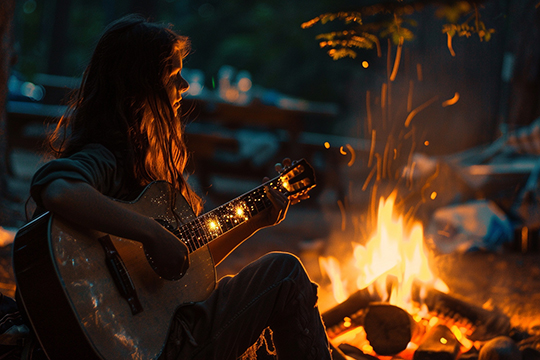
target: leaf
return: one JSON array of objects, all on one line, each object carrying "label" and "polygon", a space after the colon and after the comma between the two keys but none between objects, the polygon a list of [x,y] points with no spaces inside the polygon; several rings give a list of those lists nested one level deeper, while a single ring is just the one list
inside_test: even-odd
[{"label": "leaf", "polygon": [[351,49],[347,48],[343,48],[339,49],[332,49],[328,51],[328,53],[333,59],[334,60],[338,60],[342,58],[347,57],[356,58],[357,54],[356,52]]}]

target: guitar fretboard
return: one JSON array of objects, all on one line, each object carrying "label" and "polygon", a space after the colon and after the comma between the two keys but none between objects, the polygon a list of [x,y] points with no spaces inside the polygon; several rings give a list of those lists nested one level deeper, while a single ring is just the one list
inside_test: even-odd
[{"label": "guitar fretboard", "polygon": [[200,216],[188,223],[181,226],[174,232],[186,245],[191,253],[218,237],[247,221],[272,205],[266,194],[265,185],[280,190],[280,179],[278,177],[231,201],[211,211]]}]

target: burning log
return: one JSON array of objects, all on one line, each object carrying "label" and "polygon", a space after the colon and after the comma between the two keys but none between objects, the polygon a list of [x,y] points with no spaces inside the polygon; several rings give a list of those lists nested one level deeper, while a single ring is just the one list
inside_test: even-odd
[{"label": "burning log", "polygon": [[379,355],[395,355],[405,350],[413,335],[417,330],[417,324],[408,312],[399,307],[383,303],[378,304],[371,304],[368,309],[365,315],[363,324],[367,339],[375,352]]},{"label": "burning log", "polygon": [[[368,354],[364,354],[361,350],[349,344],[344,343],[339,345],[339,348],[344,354],[357,360],[377,360],[379,359],[375,357]],[[334,360],[336,360],[335,357]]]},{"label": "burning log", "polygon": [[425,300],[424,301],[429,310],[445,317],[454,319],[456,322],[465,321],[473,325],[472,333],[466,335],[470,341],[486,341],[498,336],[509,334],[511,329],[510,319],[506,315],[494,310],[487,310],[458,299],[434,289],[429,289]]},{"label": "burning log", "polygon": [[[332,328],[337,335],[348,328],[354,328],[362,325],[361,319],[362,311],[366,309],[372,300],[372,297],[367,289],[359,290],[351,295],[348,299],[332,308],[322,314],[322,318],[328,330]],[[344,321],[347,317],[348,321]]]},{"label": "burning log", "polygon": [[413,360],[454,360],[457,358],[460,348],[460,344],[454,335],[448,327],[443,325],[437,325],[429,331],[429,332],[422,343],[415,352],[414,355]]}]

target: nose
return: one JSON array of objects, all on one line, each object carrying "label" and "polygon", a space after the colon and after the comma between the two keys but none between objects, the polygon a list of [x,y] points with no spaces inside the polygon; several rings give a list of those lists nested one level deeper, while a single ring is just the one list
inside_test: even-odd
[{"label": "nose", "polygon": [[179,83],[177,86],[179,92],[182,93],[183,93],[189,90],[190,85],[189,84],[182,76],[180,76]]}]

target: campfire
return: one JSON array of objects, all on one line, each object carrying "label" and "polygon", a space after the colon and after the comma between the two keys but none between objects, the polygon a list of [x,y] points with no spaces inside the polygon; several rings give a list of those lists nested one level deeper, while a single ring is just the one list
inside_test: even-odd
[{"label": "campfire", "polygon": [[405,217],[396,206],[397,189],[386,198],[381,196],[377,210],[376,227],[365,244],[352,240],[349,258],[323,257],[319,259],[322,274],[327,275],[331,283],[332,299],[323,299],[320,305],[331,343],[349,354],[366,354],[383,359],[398,355],[400,359],[439,359],[444,358],[455,359],[472,348],[476,341],[485,341],[509,331],[510,323],[506,316],[494,311],[489,311],[452,297],[446,284],[431,271],[428,260],[428,251],[425,247],[423,226],[420,221]]}]

